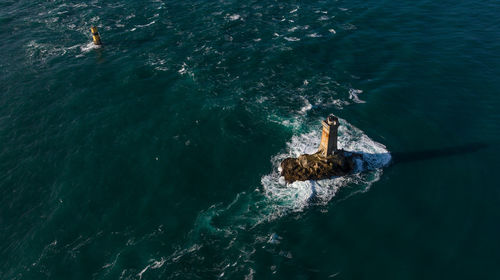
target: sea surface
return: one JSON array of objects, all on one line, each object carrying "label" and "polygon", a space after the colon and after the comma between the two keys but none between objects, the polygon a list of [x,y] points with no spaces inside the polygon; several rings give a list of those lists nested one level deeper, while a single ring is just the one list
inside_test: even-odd
[{"label": "sea surface", "polygon": [[[358,0],[316,1],[228,0],[78,1],[2,0],[0,8],[0,279],[500,279],[500,182],[500,1],[412,1]],[[286,157],[315,152],[319,144],[321,122],[330,112],[340,117],[339,147],[363,154],[352,175],[319,181],[297,182],[287,185],[279,175],[279,163]],[[90,31],[92,25],[99,27],[103,47],[93,46]]]}]

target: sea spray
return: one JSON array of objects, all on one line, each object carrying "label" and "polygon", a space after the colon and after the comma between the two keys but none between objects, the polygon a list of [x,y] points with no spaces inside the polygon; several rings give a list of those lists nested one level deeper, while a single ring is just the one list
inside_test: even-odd
[{"label": "sea spray", "polygon": [[[257,248],[264,246],[271,240],[276,239],[275,233],[271,233],[271,237],[259,233],[258,226],[265,224],[290,214],[303,212],[307,207],[315,205],[325,205],[332,200],[340,189],[347,188],[350,195],[368,190],[374,182],[378,181],[382,173],[382,169],[390,163],[391,155],[385,146],[371,139],[359,129],[340,118],[339,136],[338,140],[339,148],[361,154],[361,159],[357,160],[356,169],[353,174],[324,180],[297,182],[288,185],[280,176],[279,163],[286,157],[315,152],[319,146],[320,136],[318,127],[314,127],[302,134],[293,136],[283,151],[271,158],[272,166],[271,172],[261,178],[261,186],[247,192],[238,193],[232,202],[225,206],[221,203],[215,204],[199,213],[193,228],[188,235],[187,243],[172,255],[165,259],[167,264],[174,264],[185,258],[189,264],[190,259],[205,259],[201,257],[204,246],[225,248],[212,259],[218,261],[221,275],[227,277],[243,274],[252,270],[248,265]],[[288,252],[283,252],[287,257],[292,255]]]}]

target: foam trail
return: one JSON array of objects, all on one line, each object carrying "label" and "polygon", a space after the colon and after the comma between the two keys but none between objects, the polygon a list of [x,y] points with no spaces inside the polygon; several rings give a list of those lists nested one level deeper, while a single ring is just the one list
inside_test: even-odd
[{"label": "foam trail", "polygon": [[87,43],[86,45],[82,45],[80,48],[81,52],[84,53],[91,51],[89,50],[97,49],[101,48],[101,45],[96,45],[92,42]]},{"label": "foam trail", "polygon": [[344,120],[340,119],[339,136],[338,142],[339,148],[361,154],[362,158],[356,162],[356,169],[353,174],[347,176],[337,177],[330,179],[314,181],[298,181],[291,184],[286,184],[280,174],[280,164],[282,160],[288,157],[296,157],[302,154],[306,153],[310,154],[316,152],[318,146],[320,141],[320,129],[316,129],[308,133],[292,137],[291,141],[287,144],[286,152],[277,155],[272,158],[273,170],[270,174],[263,176],[261,180],[265,196],[275,203],[275,211],[272,215],[278,217],[288,213],[301,211],[313,201],[316,204],[325,204],[333,198],[338,190],[351,184],[356,186],[365,191],[375,182],[379,179],[382,172],[382,168],[390,162],[391,156],[385,146],[372,140],[359,129],[351,125]]},{"label": "foam trail", "polygon": [[[255,251],[254,248],[277,238],[255,235],[253,229],[262,224],[270,222],[292,213],[302,212],[306,208],[312,205],[323,205],[328,203],[341,188],[347,188],[351,194],[361,191],[367,191],[373,183],[379,179],[382,173],[382,168],[390,162],[391,156],[385,146],[372,140],[359,129],[351,125],[344,120],[339,119],[340,123],[338,144],[339,148],[361,154],[361,158],[357,160],[355,171],[351,175],[316,181],[295,182],[287,185],[280,176],[279,166],[282,160],[287,157],[316,152],[320,139],[320,127],[314,127],[308,132],[295,136],[286,144],[286,148],[280,153],[271,158],[272,166],[271,172],[261,178],[261,186],[252,191],[239,193],[231,203],[225,207],[221,204],[213,205],[199,214],[191,231],[188,236],[188,241],[183,248],[195,248],[190,250],[180,250],[165,259],[168,264],[197,253],[199,249],[203,247],[208,234],[210,242],[215,242],[224,248],[223,273],[227,275],[238,270],[248,270],[247,263]],[[250,236],[255,241],[248,243],[244,236]],[[229,266],[230,263],[241,264]]]},{"label": "foam trail", "polygon": [[[303,153],[315,153],[320,143],[320,127],[315,127],[309,132],[299,135],[293,136],[282,153],[273,156],[271,160],[273,168],[271,172],[261,178],[261,186],[253,191],[238,194],[232,203],[223,209],[220,205],[214,205],[199,215],[197,222],[198,225],[212,232],[221,232],[232,231],[236,227],[243,228],[254,227],[263,222],[268,222],[293,212],[299,212],[311,204],[327,204],[341,187],[353,186],[362,191],[368,190],[371,185],[379,179],[382,173],[382,168],[390,162],[391,156],[385,146],[372,140],[360,130],[339,118],[340,122],[338,144],[340,149],[361,154],[361,159],[357,159],[355,170],[351,175],[316,181],[298,181],[287,185],[280,174],[280,162],[287,157],[296,157]],[[211,218],[216,216],[221,224],[214,225]]]}]

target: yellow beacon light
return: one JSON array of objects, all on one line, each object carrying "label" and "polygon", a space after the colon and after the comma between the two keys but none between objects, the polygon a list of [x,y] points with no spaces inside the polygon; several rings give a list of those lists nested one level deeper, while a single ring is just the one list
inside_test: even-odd
[{"label": "yellow beacon light", "polygon": [[95,45],[101,45],[101,42],[100,35],[99,35],[97,27],[93,26],[91,28],[92,38],[93,36],[93,41]]}]

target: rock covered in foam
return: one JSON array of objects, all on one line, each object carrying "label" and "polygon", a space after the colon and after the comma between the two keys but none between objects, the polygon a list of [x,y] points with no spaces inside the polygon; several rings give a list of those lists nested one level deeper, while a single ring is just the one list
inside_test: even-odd
[{"label": "rock covered in foam", "polygon": [[355,165],[354,158],[360,155],[347,152],[339,149],[335,154],[324,157],[320,152],[313,154],[305,154],[301,155],[297,158],[287,158],[281,162],[281,166],[282,170],[281,173],[287,183],[292,183],[296,181],[317,180],[330,178],[336,176],[343,176],[353,172]]}]

